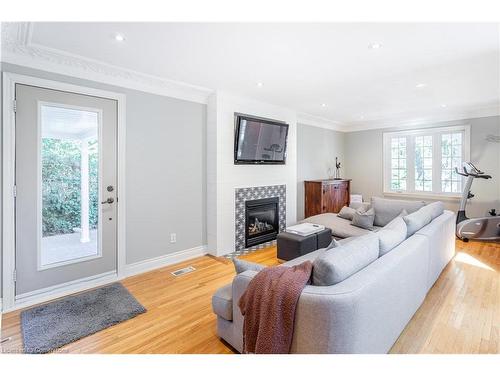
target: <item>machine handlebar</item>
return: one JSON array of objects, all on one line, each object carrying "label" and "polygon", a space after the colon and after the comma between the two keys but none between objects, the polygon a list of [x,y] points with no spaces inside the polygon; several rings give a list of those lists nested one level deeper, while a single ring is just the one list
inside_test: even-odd
[{"label": "machine handlebar", "polygon": [[466,177],[467,177],[471,176],[475,178],[490,179],[492,178],[492,176],[484,174],[485,173],[481,171],[475,167],[472,163],[468,162],[469,163],[465,163],[472,169],[470,170],[475,172],[469,172],[465,166],[463,168],[463,173],[459,171],[457,167],[455,167],[455,172],[459,175]]}]

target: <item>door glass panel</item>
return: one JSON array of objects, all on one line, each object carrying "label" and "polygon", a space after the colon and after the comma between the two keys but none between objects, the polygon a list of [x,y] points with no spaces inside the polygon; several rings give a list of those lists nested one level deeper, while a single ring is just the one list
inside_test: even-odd
[{"label": "door glass panel", "polygon": [[84,109],[72,108],[50,104],[41,104],[40,108],[41,138],[41,241],[39,263],[41,268],[65,264],[100,255],[99,236],[99,130],[100,112]]}]

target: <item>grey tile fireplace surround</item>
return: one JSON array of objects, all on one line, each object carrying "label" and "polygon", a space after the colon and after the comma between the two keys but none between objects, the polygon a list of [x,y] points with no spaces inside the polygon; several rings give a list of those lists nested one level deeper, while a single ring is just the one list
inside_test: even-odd
[{"label": "grey tile fireplace surround", "polygon": [[279,232],[284,231],[286,226],[286,185],[272,185],[268,186],[262,186],[242,188],[235,188],[235,252],[225,255],[225,257],[230,258],[260,249],[273,245],[276,241],[272,241],[247,248],[245,248],[245,201],[250,200],[278,197],[279,199],[278,211],[279,219]]}]

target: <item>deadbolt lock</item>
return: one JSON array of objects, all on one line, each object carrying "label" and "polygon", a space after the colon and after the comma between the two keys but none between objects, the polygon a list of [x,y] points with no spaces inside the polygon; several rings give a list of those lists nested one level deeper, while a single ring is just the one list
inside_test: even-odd
[{"label": "deadbolt lock", "polygon": [[108,192],[112,192],[114,189],[115,188],[111,185],[108,185],[110,186],[106,186],[108,187],[106,188]]}]

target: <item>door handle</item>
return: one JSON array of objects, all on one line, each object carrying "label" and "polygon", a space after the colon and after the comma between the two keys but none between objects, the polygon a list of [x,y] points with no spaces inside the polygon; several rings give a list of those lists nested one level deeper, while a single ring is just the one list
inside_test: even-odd
[{"label": "door handle", "polygon": [[101,202],[101,204],[112,204],[114,202],[114,198],[110,197],[105,200],[106,201]]}]

